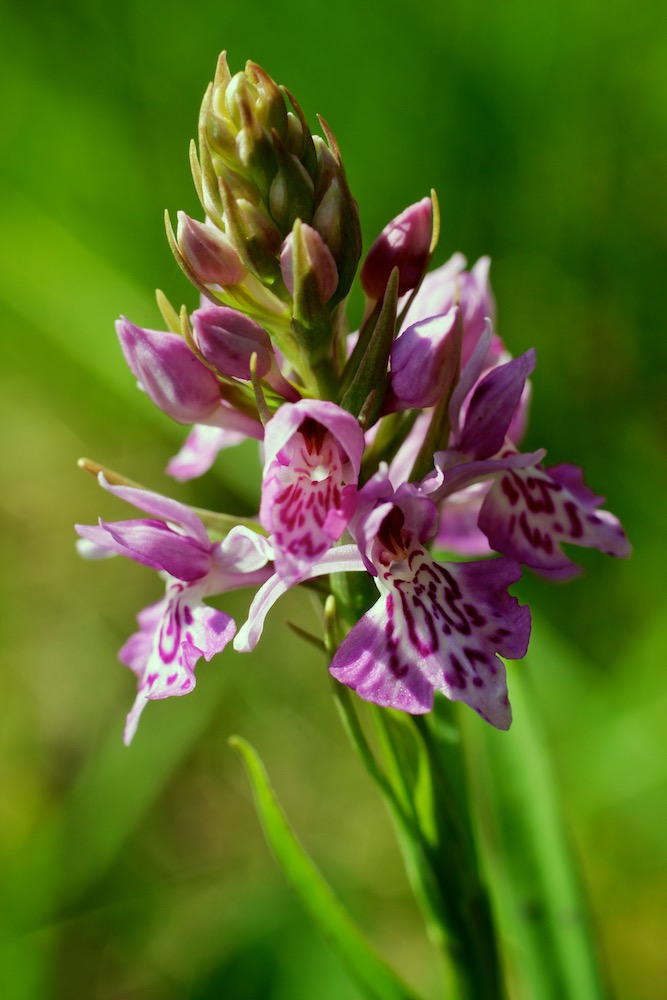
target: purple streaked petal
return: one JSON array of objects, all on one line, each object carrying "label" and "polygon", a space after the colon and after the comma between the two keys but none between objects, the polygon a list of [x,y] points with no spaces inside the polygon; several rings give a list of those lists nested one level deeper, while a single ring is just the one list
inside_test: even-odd
[{"label": "purple streaked petal", "polygon": [[498,655],[516,658],[525,654],[530,632],[530,612],[507,593],[507,587],[520,577],[520,567],[513,560],[501,559],[469,564],[437,564],[421,546],[414,545],[401,567],[393,566],[382,571],[376,580],[381,597],[350,633],[335,654],[330,669],[334,677],[354,689],[363,699],[419,715],[431,709],[435,689],[453,700],[462,700],[498,729],[509,729],[511,718],[503,664]]},{"label": "purple streaked petal", "polygon": [[113,485],[106,480],[104,473],[100,471],[98,478],[100,485],[109,492],[151,515],[159,519],[179,525],[186,529],[191,536],[203,546],[210,546],[208,535],[202,523],[195,513],[187,506],[177,501],[147,490],[128,486]]},{"label": "purple streaked petal", "polygon": [[631,549],[618,519],[608,511],[597,509],[603,498],[596,496],[585,486],[581,470],[571,465],[559,465],[548,470],[537,466],[509,469],[496,480],[483,503],[478,524],[487,536],[492,548],[516,559],[544,575],[556,579],[569,579],[581,571],[566,555],[561,548],[562,543],[570,543],[586,547],[593,547],[613,556],[628,557]]},{"label": "purple streaked petal", "polygon": [[428,411],[418,416],[412,428],[397,452],[389,467],[389,476],[392,483],[397,487],[403,482],[407,482],[416,461],[432,418],[432,413]]},{"label": "purple streaked petal", "polygon": [[430,198],[424,198],[419,202],[411,205],[385,226],[370,248],[364,261],[360,273],[361,284],[367,295],[374,299],[383,298],[390,275],[394,267],[399,267],[399,295],[403,295],[418,285],[427,264],[431,239],[431,227],[432,205]]},{"label": "purple streaked petal", "polygon": [[150,519],[119,522],[101,522],[100,525],[120,547],[119,551],[140,563],[165,572],[178,579],[187,582],[192,582],[205,576],[211,568],[211,545],[208,539],[205,547],[190,537],[174,531],[163,522]]},{"label": "purple streaked petal", "polygon": [[436,488],[429,494],[432,501],[437,503],[449,496],[456,494],[476,482],[494,477],[505,470],[516,468],[532,467],[540,463],[546,454],[544,448],[531,453],[517,453],[509,447],[499,458],[476,461],[466,461],[465,457],[454,451],[437,452],[434,457],[436,469],[442,472],[444,479],[440,482],[434,478],[432,482]]},{"label": "purple streaked petal", "polygon": [[245,441],[247,436],[243,432],[196,424],[188,435],[180,450],[169,462],[166,469],[167,473],[179,481],[186,481],[201,476],[211,468],[219,452],[223,449],[237,445]]},{"label": "purple streaked petal", "polygon": [[[247,620],[238,632],[234,640],[234,649],[239,652],[248,652],[253,650],[261,637],[266,616],[273,605],[291,586],[276,573],[261,588],[255,596],[250,607]],[[316,564],[310,567],[300,582],[332,573],[362,571],[366,568],[356,545],[349,544],[336,547],[325,553]]]},{"label": "purple streaked petal", "polygon": [[294,404],[285,404],[267,424],[265,445],[266,459],[263,477],[259,522],[270,533],[277,572],[290,583],[295,583],[344,532],[354,512],[356,501],[356,482],[364,441],[363,432],[354,418],[334,404],[313,400],[304,400]]},{"label": "purple streaked petal", "polygon": [[457,444],[458,449],[477,459],[487,459],[500,451],[513,416],[520,401],[526,380],[535,368],[535,350],[531,349],[522,355],[493,369],[482,378],[474,389],[466,414],[464,426]]},{"label": "purple streaked petal", "polygon": [[237,410],[223,399],[219,406],[207,416],[197,422],[201,424],[240,433],[256,440],[263,440],[264,434],[264,429],[259,419],[244,412]]},{"label": "purple streaked petal", "polygon": [[476,483],[451,497],[442,505],[440,522],[435,540],[436,548],[468,557],[490,556],[492,552],[487,538],[478,526],[480,508],[490,484],[486,483]]},{"label": "purple streaked petal", "polygon": [[350,461],[354,481],[358,478],[365,443],[363,433],[356,419],[349,413],[333,402],[310,399],[304,399],[292,404],[286,403],[280,408],[266,426],[264,444],[265,466],[269,465],[292,436],[297,432],[304,421],[309,418],[327,429],[342,447],[344,462]]},{"label": "purple streaked petal", "polygon": [[76,544],[77,551],[82,557],[90,559],[98,559],[107,558],[117,554],[132,557],[125,547],[115,541],[104,528],[99,525],[88,525],[74,524],[75,530],[80,537]]},{"label": "purple streaked petal", "polygon": [[273,350],[268,333],[256,322],[248,316],[230,307],[208,304],[193,312],[191,317],[194,341],[204,357],[221,373],[228,376],[246,380],[250,379],[250,361],[253,354],[257,356],[257,373],[260,378],[264,377],[270,369],[274,360]]},{"label": "purple streaked petal", "polygon": [[[438,268],[428,273],[424,278],[406,316],[405,325],[413,324],[421,320],[446,313],[455,303],[456,291],[456,281],[465,267],[467,262],[464,255],[457,252],[451,258]],[[408,299],[408,295],[399,301],[398,312],[400,314]]]},{"label": "purple streaked petal", "polygon": [[201,585],[187,586],[178,582],[171,582],[163,599],[146,609],[138,616],[140,630],[132,636],[121,650],[118,657],[139,676],[139,687],[136,699],[127,719],[123,740],[128,746],[135,733],[140,716],[148,701],[189,693],[195,686],[194,668],[201,655],[208,661],[225,647],[234,635],[236,625],[228,615],[204,605],[201,601],[204,589]]}]

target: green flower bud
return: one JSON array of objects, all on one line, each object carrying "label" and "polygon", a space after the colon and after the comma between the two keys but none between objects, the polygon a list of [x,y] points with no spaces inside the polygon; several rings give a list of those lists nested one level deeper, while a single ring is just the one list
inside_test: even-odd
[{"label": "green flower bud", "polygon": [[277,154],[278,172],[274,179],[269,196],[270,212],[284,234],[290,231],[296,218],[310,223],[315,206],[315,196],[313,180],[297,157],[287,151],[278,136],[274,134],[274,146]]}]

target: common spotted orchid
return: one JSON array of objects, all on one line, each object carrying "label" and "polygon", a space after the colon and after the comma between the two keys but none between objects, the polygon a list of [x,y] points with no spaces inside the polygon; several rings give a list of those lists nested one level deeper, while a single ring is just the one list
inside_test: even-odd
[{"label": "common spotted orchid", "polygon": [[243,526],[234,527],[222,542],[212,542],[200,518],[187,506],[149,491],[126,486],[113,486],[100,472],[99,483],[111,493],[141,509],[152,517],[120,522],[100,522],[98,526],[76,525],[80,553],[90,559],[118,553],[160,572],[167,584],[164,597],[138,614],[139,629],[120,650],[119,657],[138,676],[138,694],[126,722],[124,741],[129,744],[135,733],[139,718],[148,701],[189,693],[195,686],[195,665],[201,656],[208,660],[223,650],[237,629],[230,615],[203,604],[204,598],[238,588],[261,584],[271,573],[265,568],[272,554],[266,539]]},{"label": "common spotted orchid", "polygon": [[[362,261],[359,217],[333,135],[312,136],[300,110],[254,63],[232,79],[223,56],[202,111],[200,165],[195,170],[204,221],[178,213],[177,233],[167,231],[178,262],[201,296],[198,308],[180,313],[158,296],[168,331],[148,330],[122,319],[116,324],[123,354],[140,386],[167,415],[192,427],[184,446],[168,465],[169,473],[181,481],[206,473],[222,449],[254,439],[262,460],[261,499],[255,517],[236,525],[232,515],[214,515],[225,528],[214,542],[194,510],[150,491],[100,477],[103,487],[149,514],[146,519],[77,527],[84,555],[121,554],[158,571],[166,582],[165,596],[139,614],[139,627],[119,655],[138,675],[139,691],[125,730],[128,743],[147,701],[192,690],[197,659],[210,659],[233,639],[236,651],[249,651],[260,641],[267,613],[285,591],[320,578],[319,591],[343,600],[332,582],[334,574],[349,574],[351,592],[371,576],[379,596],[369,609],[337,616],[339,643],[331,658],[331,674],[367,700],[415,714],[430,711],[436,691],[470,706],[494,726],[506,729],[511,719],[502,657],[521,658],[527,646],[531,615],[507,590],[521,574],[521,564],[561,579],[577,572],[561,545],[570,542],[625,557],[631,551],[617,519],[603,509],[574,466],[543,467],[544,450],[520,451],[535,358],[533,349],[513,358],[494,330],[495,308],[486,256],[468,270],[460,253],[427,274],[440,224],[434,195],[411,205],[385,226]],[[257,589],[240,632],[227,614],[207,606],[205,599],[244,585]],[[347,338],[346,300],[356,274],[366,294],[365,315],[356,336]],[[433,558],[433,547],[489,559],[454,563]]]}]

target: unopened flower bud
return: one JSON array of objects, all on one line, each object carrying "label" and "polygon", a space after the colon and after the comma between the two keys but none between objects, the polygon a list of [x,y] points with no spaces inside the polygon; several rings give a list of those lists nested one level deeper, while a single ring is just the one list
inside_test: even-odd
[{"label": "unopened flower bud", "polygon": [[421,279],[428,260],[431,238],[431,198],[426,198],[408,207],[386,226],[370,248],[361,270],[360,277],[363,289],[370,298],[377,299],[382,298],[391,270],[396,266],[399,270],[399,296],[416,287]]},{"label": "unopened flower bud", "polygon": [[459,370],[461,347],[461,323],[460,310],[454,306],[444,315],[436,316],[416,323],[403,331],[393,344],[391,352],[391,388],[394,399],[392,409],[420,408],[433,406],[449,393]]},{"label": "unopened flower bud", "polygon": [[277,136],[274,136],[274,146],[277,156],[278,169],[271,186],[269,197],[269,205],[272,216],[283,232],[290,230],[296,217],[309,222],[312,218],[315,207],[315,196],[313,180],[297,157],[287,151]]},{"label": "unopened flower bud", "polygon": [[[298,226],[302,243],[302,256],[305,274],[313,274],[321,303],[327,302],[335,292],[338,284],[338,274],[334,258],[317,230],[304,223],[295,224],[295,230]],[[290,295],[294,296],[295,287],[294,266],[294,228],[284,241],[280,258],[280,264],[282,276]]]},{"label": "unopened flower bud", "polygon": [[225,234],[212,225],[200,223],[190,218],[184,212],[178,211],[178,221],[177,240],[179,249],[185,262],[202,283],[207,284],[211,283],[226,286],[237,284],[245,278],[247,271],[240,259],[237,252]]},{"label": "unopened flower bud", "polygon": [[220,406],[220,387],[216,377],[192,352],[186,343],[178,334],[149,330],[139,327],[122,317],[115,325],[126,362],[142,388],[157,406],[179,423],[188,424],[203,422]]},{"label": "unopened flower bud", "polygon": [[264,377],[271,368],[274,356],[270,339],[267,333],[259,324],[235,309],[210,305],[195,311],[191,317],[194,341],[204,358],[217,368],[220,373],[232,377],[246,380],[250,379],[250,361],[253,354],[257,354],[257,373],[260,378]]}]

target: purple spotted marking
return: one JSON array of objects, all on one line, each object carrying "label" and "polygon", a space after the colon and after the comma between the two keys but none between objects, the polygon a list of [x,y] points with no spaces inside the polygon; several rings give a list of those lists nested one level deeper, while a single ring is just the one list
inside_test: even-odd
[{"label": "purple spotted marking", "polygon": [[464,701],[496,726],[507,729],[511,716],[507,701],[504,667],[497,654],[515,657],[525,653],[530,626],[529,612],[507,594],[506,587],[519,576],[519,566],[503,558],[486,563],[438,564],[405,524],[404,513],[396,504],[382,521],[372,550],[380,599],[352,630],[334,656],[330,672],[368,700],[418,714],[431,709],[435,689],[452,699]]},{"label": "purple spotted marking", "polygon": [[521,562],[548,576],[563,580],[580,572],[561,548],[563,541],[597,549],[618,556],[628,556],[630,548],[618,520],[608,512],[596,510],[603,499],[596,496],[586,487],[580,470],[573,466],[563,465],[547,469],[537,466],[509,469],[490,488],[482,504],[478,524],[492,548]]}]

